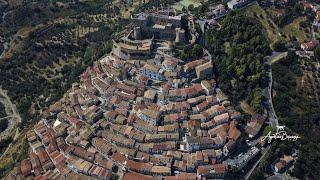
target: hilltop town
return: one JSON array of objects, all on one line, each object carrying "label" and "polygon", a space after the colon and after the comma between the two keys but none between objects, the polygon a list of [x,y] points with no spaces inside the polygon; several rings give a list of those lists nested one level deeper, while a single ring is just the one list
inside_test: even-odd
[{"label": "hilltop town", "polygon": [[[55,24],[31,33],[34,38],[39,38],[33,49],[58,49],[62,46],[61,41],[71,46],[66,49],[67,55],[59,52],[62,60],[75,65],[59,67],[60,62],[53,64],[58,70],[50,77],[43,77],[55,83],[54,87],[65,93],[58,98],[51,94],[47,97],[42,94],[38,97],[41,101],[32,102],[33,109],[28,107],[24,113],[38,112],[40,120],[33,119],[30,127],[24,129],[25,115],[21,118],[12,104],[12,116],[0,111],[0,118],[18,121],[3,121],[0,137],[10,138],[4,142],[9,145],[1,156],[7,155],[11,145],[17,142],[21,136],[25,143],[18,146],[24,153],[9,152],[14,156],[12,164],[0,170],[9,179],[121,179],[125,180],[144,179],[242,179],[277,178],[290,179],[306,169],[300,165],[306,161],[309,169],[311,161],[305,159],[300,149],[312,147],[305,143],[307,136],[305,127],[312,127],[310,132],[318,133],[312,123],[316,122],[320,93],[317,89],[319,80],[320,34],[320,7],[317,3],[304,1],[234,0],[222,3],[205,1],[196,7],[192,4],[177,11],[178,2],[173,6],[155,6],[156,1],[140,2],[126,1],[116,1],[126,5],[120,8],[115,6],[106,7],[111,15],[92,15],[70,16],[67,21],[73,23],[72,30],[62,25],[65,20],[49,22]],[[277,133],[278,131],[287,132],[300,138],[304,138],[302,144],[275,139],[272,143],[265,140],[266,134]],[[305,18],[295,30],[287,31],[287,25],[282,25],[294,20],[287,17],[291,12],[293,17]],[[96,22],[95,28],[77,29],[76,24],[92,17]],[[42,39],[43,34],[49,33],[51,28],[68,29],[58,36],[53,36],[50,40]],[[5,47],[3,55],[12,57],[11,48]],[[311,119],[300,124],[292,121],[302,117]],[[71,50],[77,48],[81,54],[77,59]],[[80,80],[75,79],[76,73],[70,68],[77,68]],[[70,39],[71,43],[63,39],[76,34],[77,38]],[[285,14],[273,17],[269,11]],[[61,77],[61,81],[52,80],[55,75]],[[82,22],[81,26],[90,26],[89,22]],[[39,61],[36,66],[47,68]],[[68,73],[73,80],[63,78]],[[82,49],[81,45],[90,44],[87,48]],[[305,97],[309,98],[310,104],[305,102]],[[309,142],[317,142],[317,136]],[[311,111],[302,109],[303,104]],[[46,93],[56,89],[47,88]],[[307,176],[314,178],[316,173]],[[305,90],[298,90],[306,85]],[[292,174],[294,168],[299,170]],[[11,168],[10,173],[4,172]],[[6,100],[11,103],[9,96]],[[13,88],[20,92],[20,88]],[[278,126],[284,124],[289,126]]]},{"label": "hilltop town", "polygon": [[[254,115],[247,125],[238,123],[242,117],[241,113],[235,110],[228,98],[218,87],[213,69],[214,63],[207,51],[203,51],[200,57],[192,58],[185,61],[173,56],[172,44],[185,44],[187,48],[192,49],[198,34],[189,24],[193,24],[187,14],[177,14],[172,8],[159,8],[133,15],[132,31],[118,40],[114,40],[112,52],[97,61],[81,75],[81,82],[72,84],[72,87],[62,99],[51,106],[42,119],[26,135],[31,150],[28,158],[21,161],[15,172],[9,176],[14,179],[20,177],[40,179],[59,179],[64,177],[77,178],[90,178],[109,179],[115,176],[125,179],[151,179],[155,178],[176,179],[223,178],[234,169],[240,170],[261,151],[261,144],[257,139],[250,144],[244,143],[244,133],[248,133],[251,139],[256,139],[266,119],[266,115]],[[240,155],[238,149],[242,149]]]}]

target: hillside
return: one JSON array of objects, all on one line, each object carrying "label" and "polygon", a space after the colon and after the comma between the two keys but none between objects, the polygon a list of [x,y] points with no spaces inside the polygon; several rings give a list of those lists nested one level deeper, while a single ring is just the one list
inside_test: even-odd
[{"label": "hillside", "polygon": [[[21,158],[25,157],[28,149],[24,136],[26,131],[43,116],[47,115],[46,110],[50,104],[59,100],[74,82],[78,81],[80,74],[95,61],[110,51],[112,46],[111,39],[120,36],[125,28],[130,24],[128,18],[132,12],[136,12],[142,8],[148,8],[160,3],[154,0],[138,1],[134,1],[130,2],[122,0],[105,1],[101,0],[75,1],[50,1],[44,0],[38,1],[24,0],[6,1],[0,0],[0,80],[2,89],[7,90],[11,100],[15,103],[23,120],[20,126],[20,132],[7,150],[5,154],[0,154],[1,161],[0,168],[0,177],[5,176]],[[12,141],[11,137],[5,141],[1,142],[1,147],[7,147],[8,142]],[[168,3],[171,1],[163,1],[163,3]]]},{"label": "hillside", "polygon": [[6,115],[5,108],[3,104],[1,102],[0,105],[0,118],[7,116]]},{"label": "hillside", "polygon": [[[320,148],[318,143],[320,135],[318,129],[320,128],[319,124],[320,112],[319,106],[320,106],[319,92],[320,84],[319,82],[320,76],[317,66],[318,61],[315,59],[300,59],[292,54],[285,59],[277,62],[272,66],[274,74],[274,99],[275,109],[281,121],[280,123],[286,125],[294,131],[298,133],[302,138],[299,142],[298,150],[299,149],[298,159],[294,166],[293,174],[295,177],[302,178],[308,177],[312,179],[319,177],[319,164],[317,160],[320,158],[320,154],[315,150]],[[289,144],[288,147],[292,147],[292,144]],[[283,71],[283,69],[287,69],[287,71]]]},{"label": "hillside", "polygon": [[[265,83],[263,79],[265,72],[263,68],[263,63],[264,57],[268,55],[271,51],[267,38],[261,29],[262,29],[262,24],[258,21],[247,16],[242,12],[234,11],[225,17],[221,23],[222,29],[221,31],[215,31],[213,30],[208,33],[206,39],[209,46],[208,48],[216,58],[216,67],[218,72],[218,76],[217,80],[220,85],[220,88],[230,96],[233,103],[239,106],[242,104],[242,108],[247,109],[244,111],[248,111],[262,112],[262,108],[261,101],[262,101],[261,90],[265,87]],[[246,106],[250,108],[243,108]]]},{"label": "hillside", "polygon": [[[20,126],[21,131],[19,137],[24,137],[26,130],[32,126],[34,122],[41,118],[42,112],[53,102],[61,98],[66,91],[70,88],[72,83],[78,80],[78,76],[93,62],[109,51],[111,47],[110,39],[120,33],[125,26],[128,25],[127,20],[123,18],[121,12],[127,12],[126,9],[134,10],[140,4],[127,4],[120,1],[113,2],[109,1],[96,0],[93,1],[0,1],[0,80],[2,89],[7,90],[11,99],[16,105],[23,119],[23,123]],[[0,177],[3,177],[13,166],[17,162],[26,155],[28,148],[24,138],[17,138],[6,152],[4,156],[0,153],[1,160],[0,169]],[[6,146],[13,140],[10,138],[1,142],[2,149],[6,149]]]},{"label": "hillside", "polygon": [[[246,15],[253,18],[257,19],[262,25],[268,38],[272,45],[278,41],[284,41],[289,42],[293,37],[300,43],[304,42],[312,37],[308,32],[310,31],[309,29],[301,26],[301,23],[307,22],[307,15],[301,13],[293,14],[292,15],[287,12],[290,7],[290,5],[288,9],[275,7],[274,6],[263,8],[257,3],[252,4],[254,5],[249,6],[246,10]],[[302,8],[299,6],[293,6],[291,11],[303,11],[297,7]],[[287,18],[287,16],[292,16],[292,18]],[[294,10],[297,8],[299,10]]]}]

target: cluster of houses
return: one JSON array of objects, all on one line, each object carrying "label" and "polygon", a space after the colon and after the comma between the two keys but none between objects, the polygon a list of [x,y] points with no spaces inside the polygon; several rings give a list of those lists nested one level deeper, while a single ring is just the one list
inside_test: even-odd
[{"label": "cluster of houses", "polygon": [[[205,59],[195,60],[187,63],[168,57],[164,57],[157,61],[124,61],[113,56],[107,56],[86,70],[81,77],[81,83],[75,83],[64,98],[51,106],[46,115],[34,128],[27,133],[27,139],[31,148],[30,157],[21,162],[17,174],[11,176],[35,177],[35,179],[56,178],[75,176],[91,177],[101,179],[109,179],[116,166],[120,167],[126,172],[133,172],[149,176],[171,177],[183,173],[191,173],[191,177],[223,177],[227,172],[227,167],[222,164],[222,159],[237,147],[241,133],[237,128],[237,120],[241,115],[232,107],[224,94],[215,92],[216,86],[212,73],[212,61]],[[180,75],[173,78],[163,77],[164,80],[156,78],[157,71],[149,71],[150,75],[143,70],[148,65],[156,66],[165,71],[170,71]],[[131,174],[124,177],[136,176],[136,174]]]},{"label": "cluster of houses", "polygon": [[252,2],[254,1],[252,0],[232,0],[227,3],[227,4],[230,9],[233,10],[242,8],[246,6]]},{"label": "cluster of houses", "polygon": [[[52,105],[45,114],[45,118],[38,122],[34,129],[27,133],[27,139],[31,148],[30,157],[22,161],[15,176],[32,177],[39,179],[51,177],[86,176],[101,179],[109,179],[116,166],[129,173],[123,177],[138,176],[158,176],[171,178],[184,173],[191,177],[221,178],[227,173],[228,169],[223,163],[223,159],[239,147],[240,143],[241,131],[237,128],[238,120],[241,116],[230,104],[226,96],[220,91],[216,91],[216,83],[213,78],[212,69],[213,64],[210,60],[202,59],[186,62],[168,57],[164,57],[150,61],[124,61],[114,56],[106,56],[84,72],[81,77],[81,82],[73,84],[67,95],[60,101]],[[156,66],[165,72],[172,72],[180,75],[172,77],[163,76],[164,80],[160,79],[155,75],[158,71],[151,71],[151,76],[141,69],[146,68],[146,65]]]},{"label": "cluster of houses", "polygon": [[293,165],[294,159],[295,158],[290,155],[289,156],[285,155],[283,157],[278,160],[275,164],[273,168],[275,174],[276,173],[281,173],[283,172],[288,168]]},{"label": "cluster of houses", "polygon": [[303,7],[305,11],[308,10],[312,11],[315,15],[314,20],[312,24],[312,29],[313,29],[311,33],[313,33],[312,35],[312,39],[301,44],[300,47],[301,51],[296,51],[296,54],[300,56],[301,57],[305,57],[309,58],[314,56],[314,51],[319,45],[319,38],[318,40],[315,34],[319,32],[320,30],[320,5],[306,1],[299,1],[299,2]]},{"label": "cluster of houses", "polygon": [[[20,162],[16,172],[11,174],[8,178],[61,179],[65,178],[78,179],[110,179],[113,174],[118,173],[122,179],[151,179],[155,178],[174,179],[223,178],[229,170],[228,165],[222,162],[240,147],[243,134],[239,127],[239,120],[243,116],[231,106],[226,95],[219,90],[214,79],[212,59],[206,58],[201,58],[185,61],[173,57],[167,54],[157,53],[153,58],[141,59],[122,58],[113,53],[97,61],[82,74],[80,82],[74,84],[64,97],[43,113],[43,119],[36,124],[27,134],[27,140],[31,149],[29,157]],[[246,130],[253,138],[258,134],[266,117],[255,115],[248,124]],[[151,17],[147,16],[136,17],[139,22],[160,20],[164,15]],[[245,156],[250,158],[256,154],[255,148]],[[179,20],[174,19],[175,26],[180,27]],[[241,169],[243,164],[235,162],[235,166]],[[150,48],[148,42],[139,48]],[[154,29],[144,29],[150,33]]]},{"label": "cluster of houses", "polygon": [[205,13],[206,17],[209,17],[213,19],[214,20],[216,20],[226,15],[227,15],[230,10],[236,10],[245,7],[254,1],[252,0],[232,0],[228,2],[227,1],[227,6],[223,5],[225,4],[218,4],[214,6],[210,6],[209,9],[209,11]]}]

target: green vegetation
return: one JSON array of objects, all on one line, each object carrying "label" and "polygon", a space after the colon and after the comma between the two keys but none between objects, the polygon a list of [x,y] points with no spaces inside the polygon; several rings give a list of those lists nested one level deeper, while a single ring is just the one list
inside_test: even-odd
[{"label": "green vegetation", "polygon": [[293,152],[292,151],[291,147],[295,147],[298,143],[290,141],[273,141],[265,155],[258,165],[254,170],[249,178],[249,180],[254,180],[265,179],[270,176],[274,174],[271,166],[278,160],[284,156],[282,155],[289,155]]},{"label": "green vegetation", "polygon": [[148,2],[140,6],[137,10],[139,11],[143,11],[150,8],[157,7],[162,7],[160,6],[166,7],[172,5],[178,1],[180,0],[149,0]]},{"label": "green vegetation", "polygon": [[[222,26],[221,31],[211,31],[207,33],[206,40],[209,45],[208,49],[216,56],[216,66],[218,70],[218,83],[221,89],[229,95],[234,104],[239,105],[241,101],[245,100],[253,107],[256,112],[261,112],[262,108],[261,105],[262,97],[261,92],[265,85],[263,78],[265,74],[263,66],[264,57],[268,55],[271,51],[269,47],[269,44],[262,31],[262,25],[254,19],[246,17],[244,13],[233,11],[222,21]],[[227,53],[223,47],[228,42],[228,51]]]},{"label": "green vegetation", "polygon": [[[26,139],[24,138],[22,138],[22,144],[19,144],[18,150],[14,152],[12,152],[13,154],[12,159],[13,157],[13,161],[11,161],[4,163],[4,161],[2,165],[0,168],[0,178],[2,178],[8,173],[11,171],[15,164],[16,163],[21,162],[21,160],[28,158],[29,154],[28,156],[29,145]],[[10,138],[6,140],[0,142],[0,151],[2,154],[2,152],[12,141],[12,139]]]},{"label": "green vegetation", "polygon": [[278,26],[272,21],[267,13],[267,12],[258,5],[258,3],[254,3],[254,4],[248,7],[245,12],[247,16],[257,19],[262,25],[266,34],[268,38],[271,43],[272,44],[282,39],[282,37],[278,34],[279,30]]},{"label": "green vegetation", "polygon": [[[273,100],[275,109],[277,114],[280,119],[280,123],[285,125],[293,131],[298,133],[302,138],[295,143],[299,146],[298,160],[294,165],[293,175],[300,179],[317,179],[320,175],[319,169],[320,169],[319,161],[320,157],[320,151],[319,153],[320,146],[318,142],[320,141],[319,124],[320,115],[319,82],[320,73],[316,69],[315,64],[317,63],[317,59],[306,60],[308,59],[299,59],[292,52],[288,54],[287,58],[272,64],[275,95]],[[290,148],[293,146],[287,146]]]},{"label": "green vegetation", "polygon": [[5,108],[3,104],[1,102],[0,105],[0,118],[7,116],[6,115]]},{"label": "green vegetation", "polygon": [[199,7],[201,4],[202,2],[203,4],[204,0],[181,0],[177,2],[173,7],[178,10],[182,10],[183,8],[192,9],[195,7]]},{"label": "green vegetation", "polygon": [[270,125],[269,125],[265,127],[263,132],[262,135],[262,136],[266,136],[270,131],[270,134],[274,134],[276,131],[277,130]]},{"label": "green vegetation", "polygon": [[[8,120],[6,119],[0,119],[0,133],[4,131],[8,126]],[[4,105],[1,103],[0,104],[0,118],[2,118],[7,116],[6,114]]]},{"label": "green vegetation", "polygon": [[[129,20],[124,18],[129,17],[131,13],[152,7],[156,5],[174,4],[175,0],[157,0],[135,1],[129,4],[123,1],[107,1],[103,0],[85,1],[32,1],[28,0],[26,1],[8,2],[3,5],[0,0],[0,14],[7,13],[4,19],[0,18],[0,35],[5,41],[9,42],[9,49],[5,52],[3,57],[0,61],[0,80],[2,88],[6,90],[12,101],[16,104],[23,121],[20,126],[22,137],[25,137],[23,133],[34,124],[37,120],[41,118],[41,113],[51,104],[61,98],[66,91],[71,88],[71,84],[79,80],[79,75],[89,66],[95,61],[111,50],[112,44],[110,40],[121,35],[123,29],[129,24]],[[14,164],[27,154],[27,149],[16,154],[18,149],[24,148],[22,138],[13,143],[8,152],[1,160],[0,169],[1,174],[0,178],[2,178]],[[5,141],[2,145],[3,150],[7,146],[9,141]]]},{"label": "green vegetation", "polygon": [[0,155],[1,155],[7,146],[8,144],[12,142],[12,138],[6,138],[8,139],[4,139],[0,141]]},{"label": "green vegetation", "polygon": [[186,60],[194,58],[201,57],[203,54],[203,48],[198,44],[196,44],[191,47],[186,47],[181,51],[179,56],[181,60]]},{"label": "green vegetation", "polygon": [[280,27],[282,28],[283,27],[286,25],[290,24],[292,21],[302,15],[303,9],[303,8],[299,2],[298,0],[293,0],[292,2],[291,0],[289,4],[284,7],[277,7],[278,9],[282,9],[283,11],[283,13],[277,16],[271,16],[273,17],[273,21]]},{"label": "green vegetation", "polygon": [[[273,159],[274,161],[275,154],[274,156],[274,151],[272,151],[276,148],[270,148],[272,149],[268,151],[262,160],[261,160],[259,164],[252,173],[250,177],[249,176],[249,180],[265,179],[264,176],[269,173],[270,175],[272,172],[270,166],[270,161],[271,163]],[[275,145],[271,146],[274,147],[274,146]]]},{"label": "green vegetation", "polygon": [[301,43],[302,43],[309,39],[308,32],[307,34],[306,30],[301,27],[300,28],[300,23],[305,21],[307,19],[304,17],[300,17],[294,20],[289,24],[285,26],[281,29],[281,33],[286,36],[289,40],[296,40]]},{"label": "green vegetation", "polygon": [[281,41],[276,41],[273,45],[273,47],[274,51],[281,52],[285,52],[287,50],[285,46],[285,42]]},{"label": "green vegetation", "polygon": [[314,54],[316,59],[320,59],[320,47],[319,46],[315,49]]},{"label": "green vegetation", "polygon": [[0,177],[5,177],[5,175],[9,173],[11,170],[12,169],[14,168],[14,163],[11,162],[4,165],[4,166],[0,168]]},{"label": "green vegetation", "polygon": [[111,179],[112,180],[118,180],[119,179],[119,175],[115,174],[112,174]]},{"label": "green vegetation", "polygon": [[[79,76],[86,68],[103,55],[111,50],[111,39],[119,33],[129,24],[127,19],[122,18],[119,12],[130,6],[129,4],[110,1],[99,0],[91,1],[65,1],[61,2],[51,1],[33,1],[32,3],[28,1],[17,1],[16,3],[10,2],[5,5],[0,4],[0,14],[5,13],[9,13],[5,16],[4,21],[0,20],[0,35],[5,41],[9,42],[9,49],[5,52],[3,57],[0,61],[0,80],[2,88],[8,91],[11,100],[15,103],[24,122],[20,125],[22,138],[14,142],[5,156],[1,158],[0,171],[0,179],[13,167],[15,163],[28,154],[28,147],[24,148],[25,143],[21,141],[25,138],[24,133],[41,117],[40,112],[42,112],[51,104],[61,98],[66,91],[70,88],[72,83],[78,81]],[[6,140],[1,142],[1,153],[5,149],[12,140]]]},{"label": "green vegetation", "polygon": [[10,48],[5,54],[4,59],[0,61],[0,81],[3,88],[8,90],[10,98],[15,102],[24,122],[25,123],[32,120],[36,120],[40,109],[44,108],[61,97],[70,87],[73,82],[77,81],[79,76],[87,66],[91,65],[93,61],[110,51],[111,47],[110,41],[112,34],[116,31],[121,31],[127,23],[127,20],[117,17],[117,8],[111,5],[112,2],[98,1],[89,2],[67,3],[63,6],[54,2],[44,2],[28,3],[24,5],[10,5],[5,8],[5,11],[10,11],[10,15],[6,16],[5,21],[0,24],[0,35],[7,38],[13,37]]},{"label": "green vegetation", "polygon": [[0,122],[0,133],[4,131],[6,128],[7,130],[8,124],[8,120],[6,119],[1,119]]},{"label": "green vegetation", "polygon": [[[310,23],[307,17],[310,17],[303,14],[303,10],[300,4],[299,5],[297,1],[293,1],[285,7],[286,8],[274,6],[263,9],[258,3],[256,3],[248,7],[245,12],[247,16],[257,19],[261,23],[268,38],[272,46],[276,42],[280,41],[285,43],[292,40],[296,40],[301,43],[309,39],[308,27],[307,29],[306,26],[310,26]],[[309,24],[305,26],[301,26],[301,24]]]},{"label": "green vegetation", "polygon": [[184,9],[188,9],[190,11],[191,11],[194,16],[198,18],[201,18],[205,16],[205,13],[209,11],[209,7],[212,6],[218,2],[207,0],[203,0],[205,1],[202,1],[200,6],[192,6],[194,7],[190,9],[187,8],[191,8],[189,7],[183,7],[182,11],[184,11]]}]

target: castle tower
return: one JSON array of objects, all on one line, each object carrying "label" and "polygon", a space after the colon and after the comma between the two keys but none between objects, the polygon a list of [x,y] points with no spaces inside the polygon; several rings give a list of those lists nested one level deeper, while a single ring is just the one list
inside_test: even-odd
[{"label": "castle tower", "polygon": [[175,42],[177,43],[181,42],[185,42],[185,30],[180,28],[176,28],[176,37]]},{"label": "castle tower", "polygon": [[134,33],[133,31],[134,37],[134,39],[137,40],[141,40],[141,30],[140,26],[136,26],[138,27],[134,27]]}]

